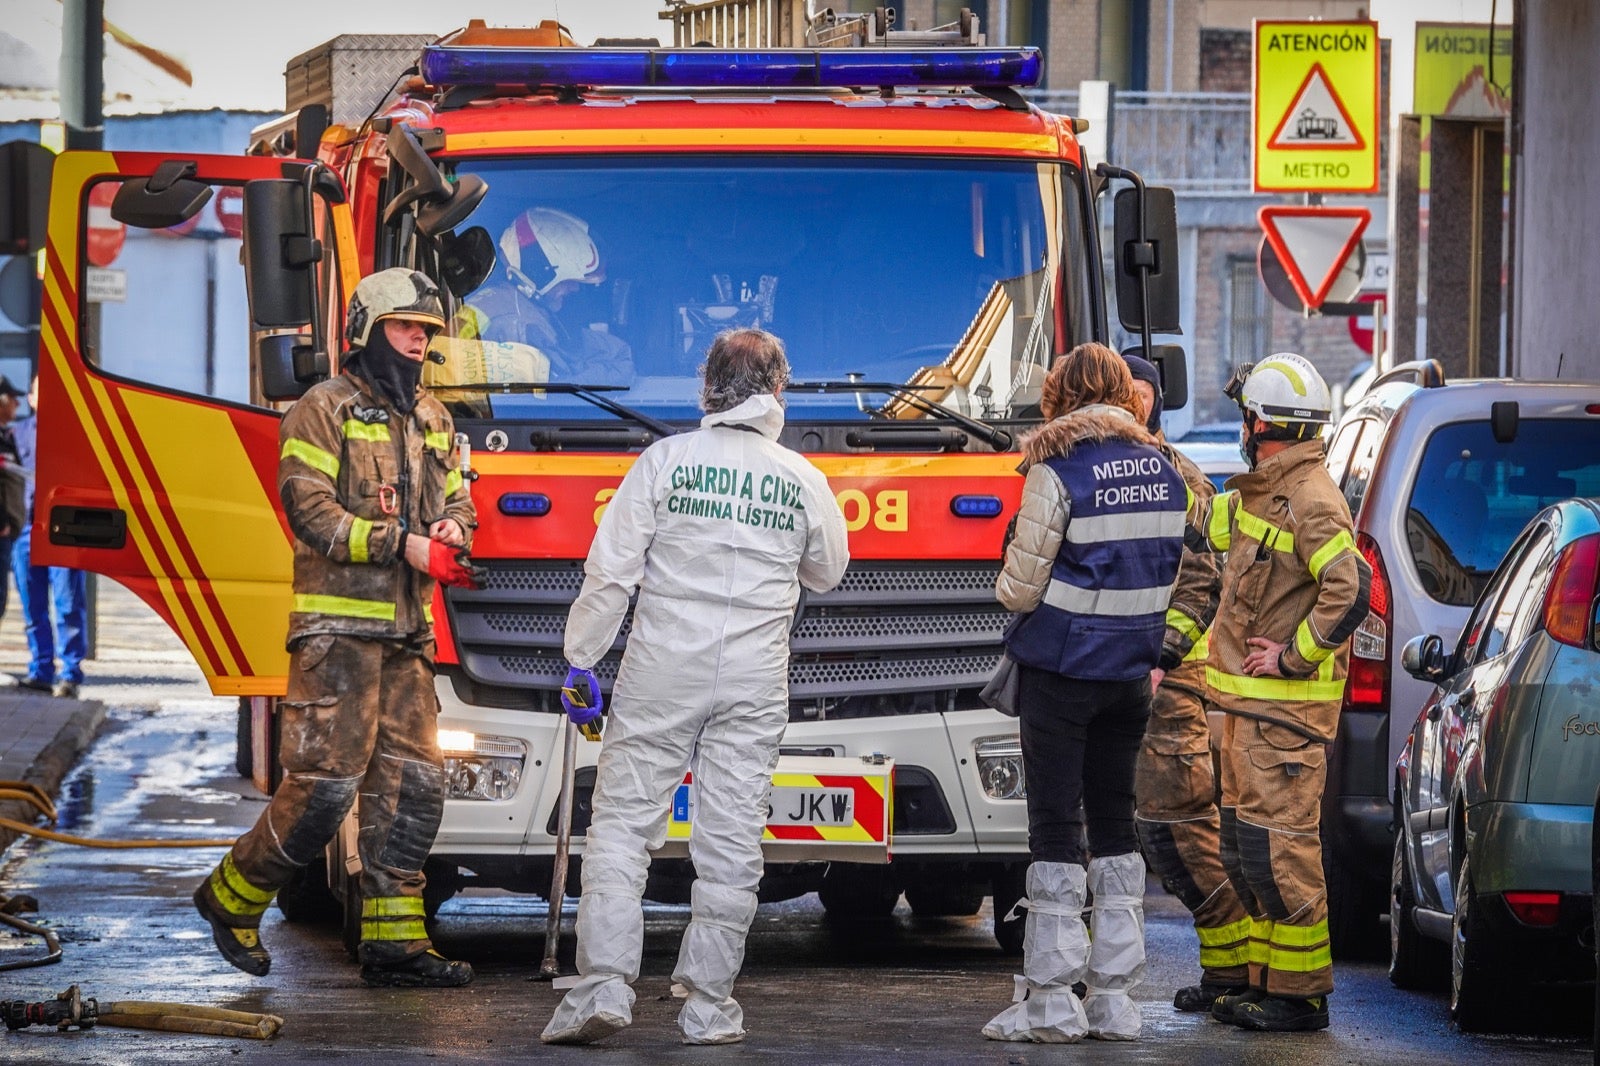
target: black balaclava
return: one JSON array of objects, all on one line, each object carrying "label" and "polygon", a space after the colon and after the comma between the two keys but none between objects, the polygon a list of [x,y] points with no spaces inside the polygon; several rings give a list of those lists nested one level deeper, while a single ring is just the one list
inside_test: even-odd
[{"label": "black balaclava", "polygon": [[414,409],[423,366],[421,361],[410,360],[391,345],[380,321],[373,324],[366,348],[352,353],[347,357],[345,365],[364,379],[401,414],[408,414]]},{"label": "black balaclava", "polygon": [[1150,413],[1145,427],[1152,433],[1160,432],[1163,407],[1162,385],[1158,368],[1151,362],[1139,356],[1124,353],[1122,357],[1127,364],[1132,377],[1136,380],[1148,382],[1153,388],[1154,398]]}]

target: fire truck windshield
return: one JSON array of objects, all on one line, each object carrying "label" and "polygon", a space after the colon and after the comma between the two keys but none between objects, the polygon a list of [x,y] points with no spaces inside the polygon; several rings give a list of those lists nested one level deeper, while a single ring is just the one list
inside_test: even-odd
[{"label": "fire truck windshield", "polygon": [[[607,395],[635,410],[678,423],[697,421],[698,367],[717,332],[755,326],[783,338],[796,380],[865,379],[913,385],[927,398],[975,419],[1031,418],[1061,322],[1069,345],[1093,335],[1078,171],[1056,162],[905,157],[721,156],[459,162],[454,171],[482,176],[491,191],[462,228],[485,230],[459,246],[494,250],[495,262],[463,271],[452,295],[452,325],[429,369],[428,384],[453,391],[475,384],[561,382],[621,386]],[[485,389],[471,405],[479,417],[581,421],[609,416],[573,393],[556,390]],[[850,393],[823,391],[788,395],[790,420],[859,421],[883,409]],[[448,250],[418,249],[421,261]]]}]

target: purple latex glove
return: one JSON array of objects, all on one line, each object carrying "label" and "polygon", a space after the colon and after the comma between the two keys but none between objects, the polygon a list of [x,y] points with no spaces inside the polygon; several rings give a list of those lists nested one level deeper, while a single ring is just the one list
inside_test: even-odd
[{"label": "purple latex glove", "polygon": [[561,703],[569,718],[574,724],[581,725],[594,721],[600,717],[602,709],[602,701],[599,683],[595,674],[590,670],[570,667],[561,694]]}]

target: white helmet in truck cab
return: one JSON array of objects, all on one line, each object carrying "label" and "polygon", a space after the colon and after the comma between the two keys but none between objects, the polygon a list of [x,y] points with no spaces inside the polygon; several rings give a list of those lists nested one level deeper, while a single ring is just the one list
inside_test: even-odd
[{"label": "white helmet in truck cab", "polygon": [[1331,393],[1318,371],[1307,359],[1295,353],[1276,353],[1259,363],[1240,367],[1225,392],[1244,411],[1254,414],[1261,422],[1285,432],[1289,438],[1305,440],[1315,436],[1321,426],[1331,421]]},{"label": "white helmet in truck cab", "polygon": [[586,284],[598,284],[605,279],[599,253],[589,233],[586,222],[564,211],[546,207],[533,207],[520,214],[502,233],[499,243],[511,279],[528,297],[543,296],[559,283],[569,281]]},{"label": "white helmet in truck cab", "polygon": [[353,293],[347,311],[345,333],[351,349],[363,349],[367,346],[372,326],[383,319],[394,318],[421,322],[437,331],[445,328],[443,309],[437,285],[422,272],[394,266],[374,273],[360,280]]}]

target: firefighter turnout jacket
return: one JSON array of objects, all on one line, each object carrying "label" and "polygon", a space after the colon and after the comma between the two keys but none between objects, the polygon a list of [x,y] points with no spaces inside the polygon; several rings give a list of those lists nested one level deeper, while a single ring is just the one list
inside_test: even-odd
[{"label": "firefighter turnout jacket", "polygon": [[[1234,476],[1200,513],[1189,533],[1190,547],[1226,553],[1220,604],[1210,631],[1206,678],[1208,700],[1228,713],[1284,726],[1313,741],[1333,742],[1345,684],[1351,636],[1368,614],[1372,570],[1356,549],[1348,504],[1324,467],[1324,442],[1316,440],[1296,444],[1260,462],[1254,470]],[[1252,636],[1288,643],[1278,662],[1283,677],[1251,676],[1242,667]]]},{"label": "firefighter turnout jacket", "polygon": [[1023,445],[1028,467],[1023,500],[996,589],[999,602],[1020,615],[1006,633],[1007,650],[1018,663],[1078,679],[1124,681],[1148,674],[1161,656],[1169,602],[1179,567],[1187,494],[1182,478],[1156,447],[1156,439],[1124,409],[1105,405],[1089,405],[1052,420],[1029,436]]},{"label": "firefighter turnout jacket", "polygon": [[[1212,624],[1218,606],[1220,570],[1215,554],[1196,550],[1186,545],[1165,618],[1166,624],[1159,665],[1166,673],[1163,684],[1176,684],[1198,695],[1204,695],[1204,662],[1207,651],[1206,632]],[[1181,476],[1188,490],[1189,518],[1193,520],[1204,513],[1216,491],[1210,479],[1186,456],[1162,438],[1159,449]]]},{"label": "firefighter turnout jacket", "polygon": [[284,416],[280,430],[279,494],[294,538],[293,602],[289,631],[290,647],[312,634],[343,634],[373,639],[430,640],[434,579],[404,563],[405,534],[427,536],[430,525],[441,518],[455,519],[470,543],[476,524],[475,511],[460,470],[452,420],[440,401],[421,390],[411,413],[392,408],[359,374],[348,372],[313,386]]}]

